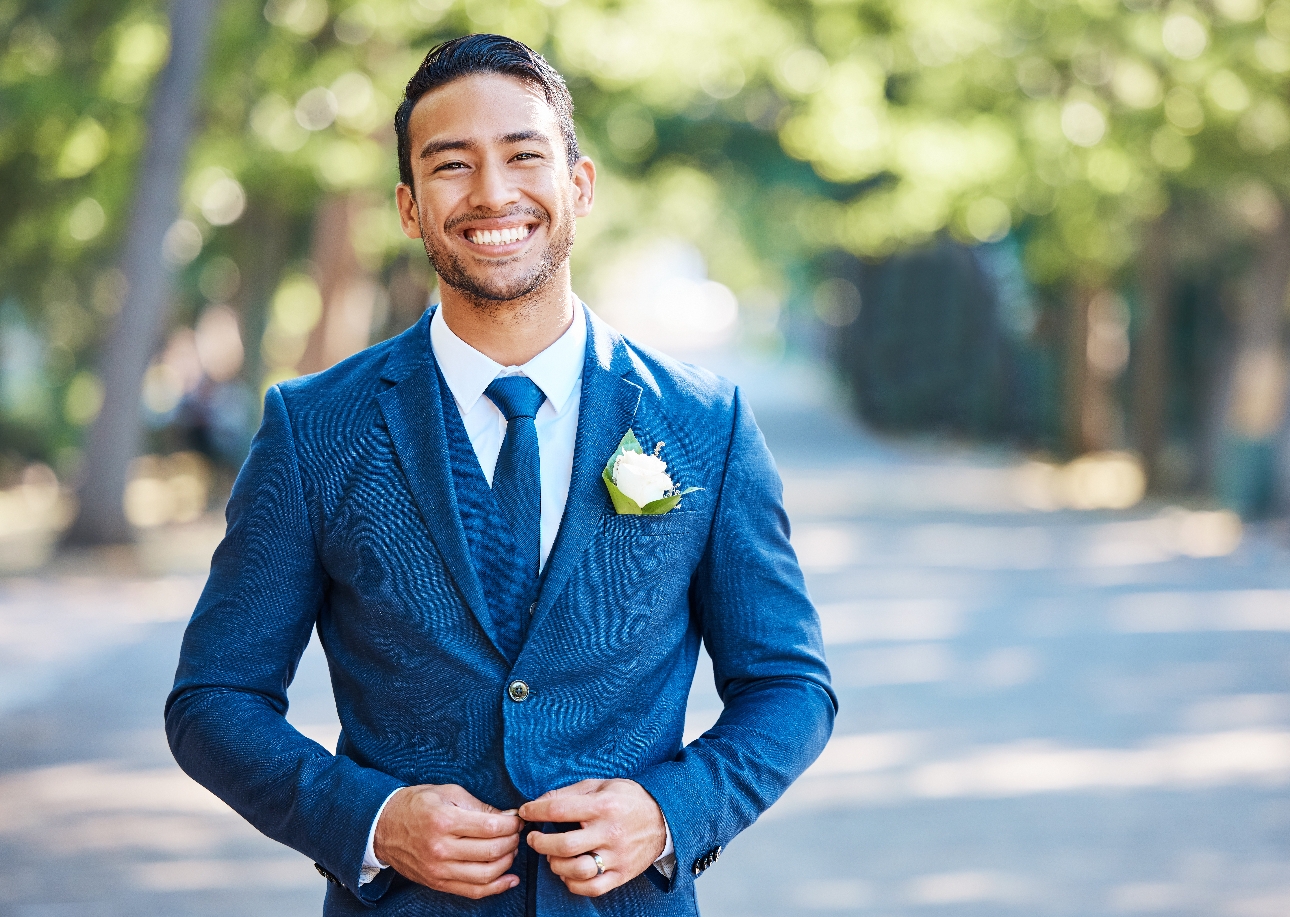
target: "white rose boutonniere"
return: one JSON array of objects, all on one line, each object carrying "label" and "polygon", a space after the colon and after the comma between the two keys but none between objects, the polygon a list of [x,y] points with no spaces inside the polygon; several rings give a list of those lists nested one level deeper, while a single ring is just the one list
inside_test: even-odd
[{"label": "white rose boutonniere", "polygon": [[691,487],[681,490],[667,473],[667,464],[659,457],[664,443],[658,443],[653,455],[644,453],[633,431],[629,429],[606,465],[602,475],[617,514],[660,515],[672,510],[684,495],[702,489]]}]

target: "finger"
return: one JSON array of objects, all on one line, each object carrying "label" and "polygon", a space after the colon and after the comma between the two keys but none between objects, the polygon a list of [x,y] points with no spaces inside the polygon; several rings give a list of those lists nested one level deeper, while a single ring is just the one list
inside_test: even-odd
[{"label": "finger", "polygon": [[515,853],[519,846],[519,836],[516,834],[503,837],[483,839],[479,838],[457,837],[441,838],[431,843],[429,851],[436,860],[445,861],[478,862],[482,863],[491,862]]},{"label": "finger", "polygon": [[436,883],[436,888],[441,891],[467,898],[476,900],[505,892],[519,885],[519,877],[512,874],[505,874],[496,880],[482,885],[452,881]]},{"label": "finger", "polygon": [[570,857],[548,857],[548,863],[552,872],[563,879],[570,879],[580,881],[586,881],[597,877],[599,870],[595,860],[587,853],[578,856]]},{"label": "finger", "polygon": [[623,884],[626,880],[619,872],[607,870],[603,875],[587,880],[581,880],[567,879],[563,880],[566,887],[571,893],[587,897],[598,897]]},{"label": "finger", "polygon": [[549,791],[538,798],[521,806],[517,813],[524,819],[530,821],[544,821],[549,819],[542,817],[546,804],[555,799],[572,796],[580,796],[592,793],[599,789],[604,781],[596,779],[589,779]]},{"label": "finger", "polygon": [[424,815],[427,829],[434,834],[478,838],[499,838],[518,834],[524,823],[519,817],[470,810],[451,805],[437,805]]},{"label": "finger", "polygon": [[588,821],[603,815],[606,798],[605,793],[593,792],[592,793],[566,794],[542,798],[526,804],[520,810],[521,817],[530,822],[579,822]]},{"label": "finger", "polygon": [[607,832],[603,823],[593,823],[591,827],[567,832],[546,834],[535,831],[528,834],[528,843],[537,852],[548,856],[573,857],[594,850],[608,843]]},{"label": "finger", "polygon": [[507,872],[514,860],[514,854],[509,854],[494,861],[488,862],[472,862],[450,861],[437,863],[429,872],[442,881],[452,881],[475,885],[484,885],[493,882]]}]

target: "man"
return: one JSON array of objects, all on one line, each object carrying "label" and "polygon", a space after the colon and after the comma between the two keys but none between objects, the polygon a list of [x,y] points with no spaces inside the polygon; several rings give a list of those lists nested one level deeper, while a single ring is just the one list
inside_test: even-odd
[{"label": "man", "polygon": [[[276,386],[266,395],[264,420],[228,505],[228,530],[185,638],[165,724],[180,766],[268,835],[314,858],[330,881],[324,914],[476,915],[677,915],[697,913],[693,881],[818,756],[836,713],[817,624],[791,547],[773,463],[740,393],[721,379],[628,343],[581,306],[571,291],[568,262],[577,219],[592,209],[596,168],[578,152],[569,94],[560,76],[530,48],[501,36],[475,35],[436,47],[411,80],[396,118],[401,179],[396,193],[404,232],[422,241],[439,278],[442,302],[411,329],[320,374]],[[287,685],[315,627],[328,659],[342,732],[333,756],[286,723]],[[618,514],[602,472],[629,430],[667,465],[667,485],[689,491],[662,515]],[[703,737],[682,748],[684,714],[701,639],[711,655],[725,711]]]}]

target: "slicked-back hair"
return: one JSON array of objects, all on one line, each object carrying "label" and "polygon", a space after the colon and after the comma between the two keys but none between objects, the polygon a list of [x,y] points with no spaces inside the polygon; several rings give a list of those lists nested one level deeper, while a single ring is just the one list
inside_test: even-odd
[{"label": "slicked-back hair", "polygon": [[495,73],[513,77],[540,89],[558,119],[570,170],[580,158],[573,118],[573,101],[563,78],[542,56],[521,42],[496,34],[474,34],[445,42],[431,49],[406,86],[404,98],[396,112],[394,122],[397,139],[400,180],[413,189],[409,127],[410,117],[417,102],[428,92],[467,75],[483,73]]}]

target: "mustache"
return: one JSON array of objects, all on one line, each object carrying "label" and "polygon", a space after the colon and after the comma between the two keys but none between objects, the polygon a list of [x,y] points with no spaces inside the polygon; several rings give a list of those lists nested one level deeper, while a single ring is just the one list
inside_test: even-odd
[{"label": "mustache", "polygon": [[494,212],[483,209],[474,210],[448,219],[444,225],[444,232],[450,232],[458,226],[473,221],[487,219],[503,219],[523,215],[532,217],[543,223],[549,223],[550,219],[548,214],[544,210],[534,207],[517,207],[504,212]]}]

